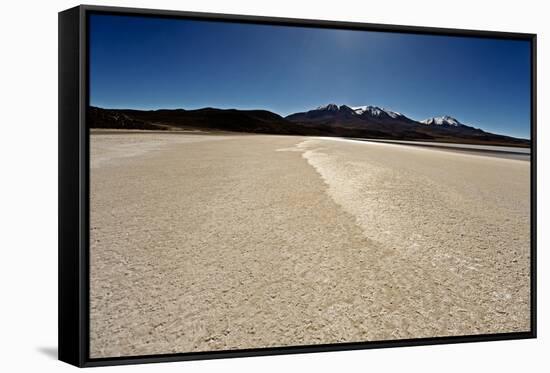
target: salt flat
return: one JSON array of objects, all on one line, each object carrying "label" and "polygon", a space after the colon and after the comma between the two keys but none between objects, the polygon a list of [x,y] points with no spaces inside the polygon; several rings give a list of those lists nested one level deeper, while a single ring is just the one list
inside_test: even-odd
[{"label": "salt flat", "polygon": [[90,357],[104,357],[266,347],[494,333],[529,330],[529,228],[529,162],[402,145],[291,136],[147,133],[112,134],[107,131],[91,135]]}]

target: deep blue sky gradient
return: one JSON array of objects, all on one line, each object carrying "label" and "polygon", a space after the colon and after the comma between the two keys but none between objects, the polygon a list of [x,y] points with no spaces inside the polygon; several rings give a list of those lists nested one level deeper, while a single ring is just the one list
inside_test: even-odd
[{"label": "deep blue sky gradient", "polygon": [[216,107],[220,108],[265,109],[284,115],[308,110],[327,103],[347,104],[351,106],[375,105],[398,111],[418,121],[433,116],[450,115],[465,123],[493,132],[530,138],[530,44],[522,41],[324,29],[124,16],[92,15],[90,21],[90,105],[108,108],[132,108],[139,109]]}]

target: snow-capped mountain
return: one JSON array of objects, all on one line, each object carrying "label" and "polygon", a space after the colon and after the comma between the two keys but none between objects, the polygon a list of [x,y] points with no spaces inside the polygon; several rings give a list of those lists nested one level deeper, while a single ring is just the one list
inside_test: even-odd
[{"label": "snow-capped mountain", "polygon": [[464,124],[455,118],[448,115],[433,117],[420,121],[409,118],[398,112],[372,105],[358,106],[336,105],[338,104],[330,103],[308,111],[293,114],[286,117],[289,121],[297,122],[322,123],[336,125],[341,125],[347,127],[364,127],[366,124],[371,126],[375,124],[388,126],[403,125],[421,125],[421,127],[426,127],[430,126],[436,128],[462,130],[478,130],[475,128]]},{"label": "snow-capped mountain", "polygon": [[393,119],[404,116],[400,113],[389,110],[376,106],[367,105],[363,106],[352,107],[345,105],[339,105],[332,103],[328,103],[330,104],[319,106],[312,111],[323,111],[336,112],[341,111],[348,112],[352,112],[357,115],[368,115],[376,117],[388,116]]},{"label": "snow-capped mountain", "polygon": [[430,118],[420,121],[420,123],[428,125],[447,126],[451,126],[455,127],[464,126],[464,124],[463,124],[456,119],[447,115],[443,116]]},{"label": "snow-capped mountain", "polygon": [[333,103],[329,103],[303,113],[296,113],[289,119],[293,119],[295,115],[304,116],[304,115],[310,118],[314,118],[332,116],[336,115],[340,118],[345,117],[349,119],[353,119],[368,120],[372,122],[376,122],[383,123],[390,122],[394,123],[401,122],[411,123],[416,122],[413,120],[400,113],[377,106],[368,105],[351,107],[346,105],[338,105]]},{"label": "snow-capped mountain", "polygon": [[391,118],[395,118],[403,116],[401,113],[396,112],[375,106],[369,106],[371,105],[367,106],[363,106],[353,107],[352,108],[356,114],[361,115],[365,113],[367,113],[373,116],[380,116],[385,114],[391,117]]},{"label": "snow-capped mountain", "polygon": [[[316,110],[322,110],[333,111],[337,111],[339,110],[339,106],[335,104],[331,103],[328,103],[330,104],[320,106],[315,109]],[[344,106],[346,105],[341,105]]]},{"label": "snow-capped mountain", "polygon": [[488,135],[483,130],[467,125],[448,115],[430,118],[420,121],[412,119],[398,112],[371,105],[357,106],[338,105],[333,103],[329,103],[308,111],[291,114],[284,118],[291,122],[311,127],[326,128],[335,133],[346,131],[367,132],[376,137],[393,138],[436,139],[443,139],[449,137],[459,137],[463,138],[474,137],[478,138]]},{"label": "snow-capped mountain", "polygon": [[417,122],[397,112],[370,105],[352,107],[345,105],[338,105],[330,102],[329,104],[320,106],[315,109],[290,115],[284,118],[293,122],[323,125],[334,127],[357,128],[364,129],[368,127],[381,132],[392,130],[396,126],[409,126],[418,124]]}]

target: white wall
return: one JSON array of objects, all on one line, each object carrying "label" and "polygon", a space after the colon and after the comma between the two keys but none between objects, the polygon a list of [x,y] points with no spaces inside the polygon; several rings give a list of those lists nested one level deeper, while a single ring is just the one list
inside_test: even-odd
[{"label": "white wall", "polygon": [[[2,2],[0,29],[0,128],[0,256],[0,343],[1,369],[6,372],[29,371],[70,370],[69,366],[55,360],[57,324],[57,74],[57,12],[78,4],[74,1],[12,1]],[[288,0],[216,0],[158,1],[121,0],[117,1],[91,1],[95,4],[258,15],[340,20],[379,23],[493,30],[539,33],[538,48],[539,197],[539,340],[497,342],[328,353],[134,366],[114,368],[120,371],[167,371],[208,372],[221,370],[242,372],[310,370],[325,371],[388,371],[459,372],[484,370],[505,372],[522,371],[541,371],[545,361],[548,369],[550,359],[544,357],[545,350],[550,351],[548,312],[548,245],[550,241],[547,219],[549,173],[542,168],[550,169],[550,136],[548,128],[550,98],[548,92],[550,57],[550,31],[545,2],[540,0],[498,1],[463,0],[459,1],[396,0],[362,1],[342,0],[329,2]]]}]

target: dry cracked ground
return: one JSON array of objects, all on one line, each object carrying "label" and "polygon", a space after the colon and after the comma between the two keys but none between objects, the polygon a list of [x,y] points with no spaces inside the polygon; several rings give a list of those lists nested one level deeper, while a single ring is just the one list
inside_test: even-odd
[{"label": "dry cracked ground", "polygon": [[530,327],[529,162],[410,146],[290,136],[153,133],[92,133],[91,137],[90,357],[108,357],[396,339],[528,331]]}]

